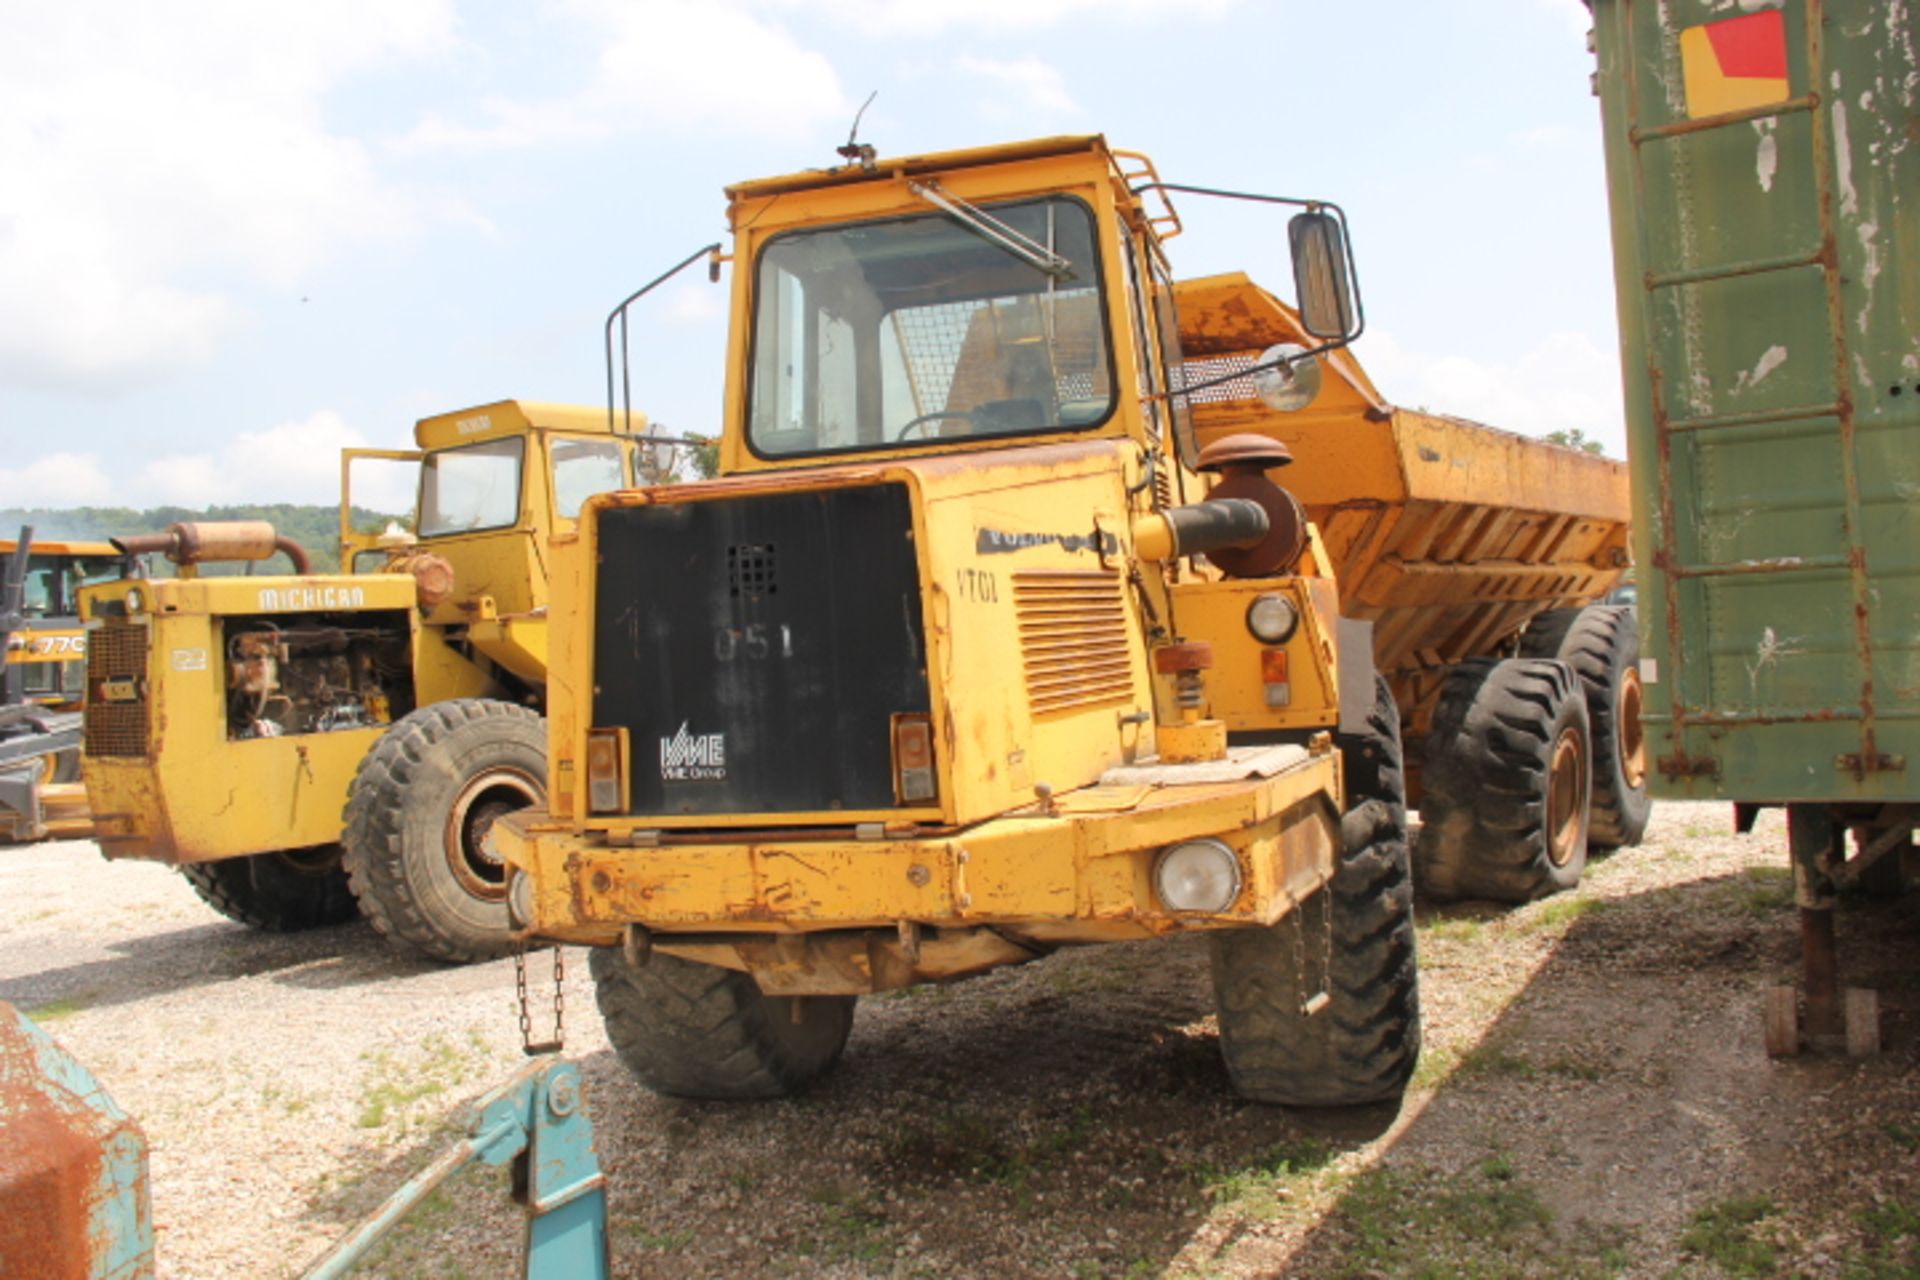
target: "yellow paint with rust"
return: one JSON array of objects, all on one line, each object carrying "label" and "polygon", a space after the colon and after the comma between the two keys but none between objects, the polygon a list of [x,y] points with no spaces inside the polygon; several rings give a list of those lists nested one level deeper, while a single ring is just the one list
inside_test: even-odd
[{"label": "yellow paint with rust", "polygon": [[411,626],[414,583],[404,576],[233,577],[118,581],[88,587],[82,600],[96,649],[122,648],[128,631],[145,652],[144,674],[96,694],[96,699],[143,713],[146,754],[100,754],[105,738],[91,725],[83,773],[98,840],[106,856],[155,859],[175,864],[330,843],[338,839],[346,791],[359,762],[383,730],[377,727],[291,737],[229,740],[227,728],[227,668],[217,627],[222,616],[350,609],[368,614],[381,613]]},{"label": "yellow paint with rust", "polygon": [[[1376,389],[1350,349],[1325,356],[1323,387],[1312,405],[1291,413],[1274,412],[1250,396],[1212,400],[1195,406],[1196,427],[1202,442],[1251,431],[1286,442],[1296,461],[1273,476],[1298,497],[1324,540],[1329,566],[1340,582],[1343,615],[1374,622],[1375,664],[1390,678],[1409,735],[1422,733],[1448,669],[1464,658],[1492,654],[1542,610],[1585,605],[1615,586],[1628,563],[1629,479],[1626,463],[1465,420],[1391,406]],[[1181,282],[1176,288],[1182,345],[1197,378],[1281,343],[1307,343],[1294,311],[1239,273]]]},{"label": "yellow paint with rust", "polygon": [[[455,574],[452,595],[423,614],[429,626],[446,628],[478,626],[485,641],[498,646],[500,665],[530,682],[542,679],[544,640],[527,638],[528,633],[543,626],[549,591],[548,537],[573,529],[578,510],[563,510],[555,485],[556,452],[572,444],[619,440],[621,485],[634,479],[632,450],[623,433],[643,433],[647,425],[643,414],[612,421],[606,409],[515,400],[506,400],[421,419],[414,430],[418,451],[343,450],[340,524],[343,565],[382,570],[388,558],[377,547],[378,534],[353,530],[350,517],[353,463],[360,459],[415,460],[513,438],[525,441],[515,521],[505,527],[468,532],[451,531],[421,538],[418,548],[448,560]],[[517,638],[506,632],[517,625]]]},{"label": "yellow paint with rust", "polygon": [[[996,927],[1054,944],[1146,936],[1175,930],[1270,924],[1328,880],[1338,839],[1336,756],[1325,745],[1271,779],[1210,785],[1087,787],[1076,805],[1048,814],[1030,809],[943,834],[879,840],[766,838],[725,842],[702,839],[638,849],[584,841],[569,827],[532,810],[506,816],[493,830],[495,847],[533,881],[536,933],[572,942],[610,944],[628,923],[641,922],[671,949],[676,932],[745,934],[891,928],[904,919],[951,929]],[[1157,903],[1150,884],[1152,856],[1168,844],[1199,837],[1219,837],[1239,854],[1247,880],[1238,899],[1219,914],[1174,914]]]},{"label": "yellow paint with rust", "polygon": [[[753,271],[734,272],[719,480],[598,495],[577,528],[553,539],[549,811],[510,815],[494,827],[494,847],[534,888],[530,935],[606,945],[635,925],[661,950],[753,971],[764,989],[801,993],[880,989],[1032,957],[1038,946],[1272,923],[1329,877],[1339,837],[1340,772],[1325,729],[1338,721],[1331,662],[1335,590],[1319,543],[1296,574],[1229,586],[1208,566],[1136,553],[1134,534],[1161,505],[1201,501],[1208,482],[1181,464],[1160,386],[1161,336],[1149,295],[1136,301],[1132,280],[1167,279],[1155,220],[1128,187],[1137,173],[1095,136],[879,162],[877,166],[743,183],[729,189],[735,263],[751,263],[772,238],[802,228],[927,214],[908,183],[933,179],[950,196],[979,204],[1045,195],[1070,196],[1091,210],[1105,307],[1070,322],[1105,325],[1116,383],[1115,411],[1101,424],[1019,438],[929,438],[924,447],[793,458],[757,457],[745,432]],[[935,740],[936,800],[871,812],[588,815],[584,799],[586,743],[591,724],[596,664],[644,658],[645,627],[631,627],[632,655],[595,653],[599,515],[612,510],[878,484],[903,484],[910,496]],[[1171,678],[1153,674],[1152,648],[1179,639],[1215,639],[1236,663],[1248,654],[1243,593],[1286,590],[1300,603],[1299,692],[1285,722],[1304,731],[1285,769],[1203,783],[1174,769],[1150,783],[1102,784],[1108,770],[1152,760],[1165,726],[1180,721]],[[1241,895],[1221,914],[1175,913],[1157,900],[1150,878],[1154,856],[1170,843],[1199,836],[1224,841],[1242,865]],[[1213,697],[1246,724],[1271,728],[1232,679]],[[1040,618],[1064,614],[1078,623],[1041,646],[1028,641]]]},{"label": "yellow paint with rust", "polygon": [[[1207,674],[1208,712],[1233,732],[1318,728],[1338,720],[1337,663],[1333,626],[1338,616],[1337,598],[1330,580],[1301,578],[1279,583],[1259,580],[1193,581],[1174,587],[1174,598],[1188,638],[1208,640],[1214,647],[1214,665]],[[1289,597],[1303,622],[1284,645],[1267,646],[1249,634],[1245,618],[1254,599],[1272,592]],[[1283,706],[1269,704],[1262,655],[1271,648],[1286,653],[1288,697]]]},{"label": "yellow paint with rust", "polygon": [[[291,617],[306,612],[384,614],[411,635],[414,703],[420,707],[454,698],[517,696],[512,680],[538,691],[547,674],[548,535],[574,528],[578,511],[563,510],[555,467],[568,448],[617,445],[614,471],[621,485],[634,479],[632,448],[601,409],[523,401],[504,401],[420,420],[415,429],[416,451],[343,450],[340,525],[344,575],[203,577],[105,584],[89,589],[87,608],[94,628],[138,627],[147,645],[143,677],[116,683],[114,694],[145,707],[144,744],[132,751],[90,723],[84,773],[107,855],[189,863],[335,842],[351,779],[385,727],[368,727],[276,738],[228,740],[226,672],[219,620],[236,615]],[[393,560],[374,535],[351,527],[353,463],[370,458],[411,463],[504,438],[524,441],[514,521],[506,527],[425,537],[418,548],[444,558],[453,568],[453,590],[445,600],[423,610],[412,576],[382,572]],[[644,431],[646,419],[636,414],[620,431]]]}]

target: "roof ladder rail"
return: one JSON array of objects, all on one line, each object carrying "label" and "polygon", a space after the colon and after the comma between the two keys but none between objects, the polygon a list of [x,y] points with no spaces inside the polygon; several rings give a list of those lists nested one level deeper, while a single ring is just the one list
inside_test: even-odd
[{"label": "roof ladder rail", "polygon": [[1852,566],[1847,556],[1808,556],[1755,560],[1727,563],[1715,563],[1688,565],[1670,565],[1666,571],[1673,578],[1721,578],[1799,572],[1844,571]]},{"label": "roof ladder rail", "polygon": [[[1672,542],[1659,548],[1664,605],[1670,624],[1676,616],[1683,582],[1809,571],[1846,575],[1857,622],[1855,653],[1862,688],[1858,714],[1862,759],[1874,758],[1873,653],[1868,619],[1874,603],[1867,582],[1854,408],[1846,389],[1850,375],[1837,246],[1837,203],[1832,184],[1832,144],[1820,109],[1826,76],[1824,40],[1829,0],[1788,0],[1783,10],[1800,10],[1804,56],[1794,76],[1807,90],[1796,98],[1697,118],[1641,126],[1636,120],[1642,101],[1637,63],[1630,57],[1626,64],[1627,133],[1632,159],[1629,171],[1637,208],[1646,209],[1647,169],[1654,155],[1645,144],[1798,114],[1808,116],[1808,152],[1813,172],[1820,243],[1818,251],[1660,273],[1648,271],[1643,279],[1648,339],[1645,356],[1654,394],[1654,433],[1659,451],[1701,445],[1700,432],[1817,417],[1834,418],[1843,492],[1842,518],[1847,554],[1732,563],[1683,563],[1672,472],[1664,465],[1657,469],[1658,521]],[[1815,266],[1823,276],[1828,334],[1832,349],[1834,404],[1668,418],[1660,398],[1664,374],[1654,336],[1653,296],[1663,288]],[[1675,654],[1670,691],[1673,742],[1682,750],[1689,725],[1711,722],[1699,715],[1700,699],[1688,696],[1694,678]],[[1631,25],[1636,4],[1665,11],[1665,0],[1620,0],[1623,21]],[[1641,262],[1652,262],[1651,243],[1644,225],[1640,227]]]},{"label": "roof ladder rail", "polygon": [[1643,143],[1703,132],[1738,124],[1814,110],[1819,106],[1821,99],[1817,92],[1811,92],[1799,98],[1697,118],[1681,120],[1661,125],[1629,128],[1629,141],[1637,147]]}]

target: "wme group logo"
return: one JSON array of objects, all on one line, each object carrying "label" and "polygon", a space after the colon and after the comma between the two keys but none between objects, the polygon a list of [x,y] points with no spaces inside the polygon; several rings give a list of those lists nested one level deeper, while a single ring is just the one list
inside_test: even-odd
[{"label": "wme group logo", "polygon": [[675,782],[713,780],[723,780],[726,776],[725,733],[694,735],[689,732],[689,722],[684,722],[673,737],[659,739],[660,773],[663,780]]}]

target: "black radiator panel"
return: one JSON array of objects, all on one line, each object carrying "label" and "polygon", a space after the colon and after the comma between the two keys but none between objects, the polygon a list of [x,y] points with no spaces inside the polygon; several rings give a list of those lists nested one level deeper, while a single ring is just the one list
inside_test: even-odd
[{"label": "black radiator panel", "polygon": [[630,730],[631,813],[670,815],[776,814],[894,808],[891,717],[930,709],[920,592],[912,534],[910,495],[903,485],[893,484],[610,509],[600,513],[593,726]]}]

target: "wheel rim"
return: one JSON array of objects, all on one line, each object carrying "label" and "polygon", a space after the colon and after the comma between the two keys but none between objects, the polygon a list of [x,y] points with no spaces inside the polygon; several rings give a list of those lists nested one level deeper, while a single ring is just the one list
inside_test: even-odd
[{"label": "wheel rim", "polygon": [[1617,699],[1615,713],[1615,729],[1624,780],[1630,789],[1637,790],[1643,786],[1647,775],[1646,744],[1642,723],[1643,690],[1637,670],[1629,669],[1624,674]]},{"label": "wheel rim", "polygon": [[506,814],[538,804],[544,795],[540,781],[520,769],[500,768],[481,773],[464,785],[449,812],[443,841],[449,866],[456,880],[469,895],[488,901],[504,901],[505,870],[503,861],[485,848],[485,838],[493,823]]},{"label": "wheel rim", "polygon": [[1586,744],[1578,728],[1570,726],[1557,737],[1553,747],[1548,783],[1546,826],[1549,839],[1548,856],[1555,866],[1566,866],[1578,852],[1588,800],[1587,787],[1588,774]]}]

